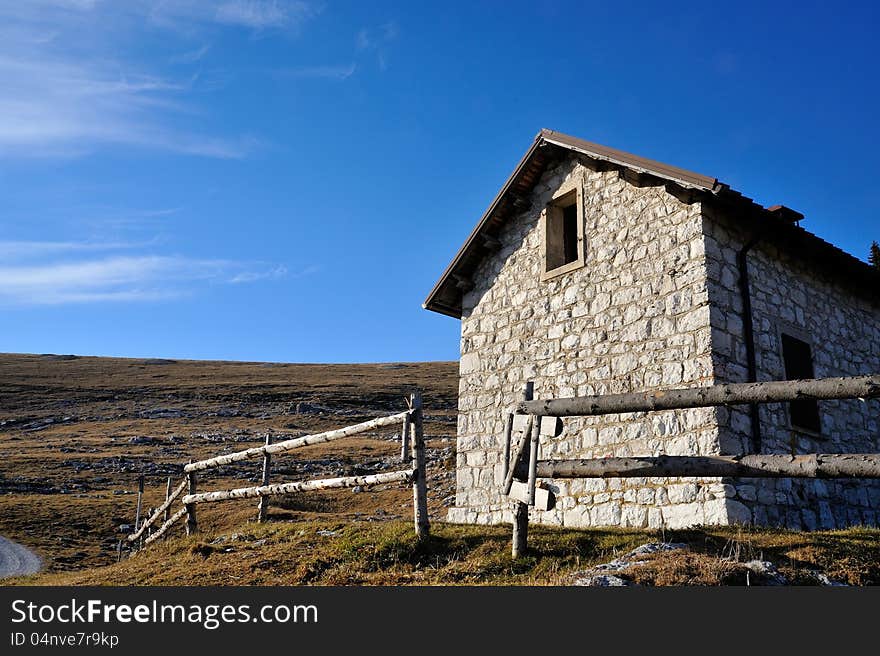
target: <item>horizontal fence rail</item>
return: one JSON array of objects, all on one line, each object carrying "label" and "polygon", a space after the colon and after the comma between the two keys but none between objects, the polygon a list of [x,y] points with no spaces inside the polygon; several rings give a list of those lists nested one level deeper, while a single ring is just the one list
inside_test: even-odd
[{"label": "horizontal fence rail", "polygon": [[254,487],[240,488],[230,490],[202,493],[185,496],[182,501],[185,505],[202,503],[280,495],[306,491],[361,486],[365,487],[384,483],[405,482],[413,482],[416,473],[413,469],[372,475],[331,478]]},{"label": "horizontal fence rail", "polygon": [[[526,552],[528,525],[528,506],[537,506],[537,479],[714,477],[723,478],[880,478],[880,453],[853,453],[789,455],[777,454],[748,454],[736,456],[649,456],[554,460],[538,460],[538,442],[543,432],[539,427],[547,417],[597,416],[602,415],[749,404],[780,403],[808,400],[867,399],[880,397],[880,374],[861,376],[728,384],[700,387],[537,400],[532,399],[533,383],[526,383],[523,401],[515,407],[516,414],[529,417],[508,417],[503,438],[504,478],[501,491],[513,501],[513,526],[512,553],[515,558]],[[512,439],[517,421],[524,429],[514,450]],[[556,502],[552,495],[545,500],[542,494],[542,509],[548,509]],[[527,441],[530,445],[529,456],[525,457]],[[535,427],[529,440],[529,427]]]},{"label": "horizontal fence rail", "polygon": [[[144,522],[140,521],[144,491],[144,476],[139,476],[134,532],[119,541],[117,547],[117,559],[121,561],[124,543],[128,543],[132,553],[167,535],[170,529],[183,518],[186,517],[186,535],[192,535],[198,532],[196,504],[238,499],[259,498],[257,521],[261,522],[267,519],[269,497],[307,491],[340,488],[368,487],[381,484],[404,482],[413,486],[414,531],[420,541],[429,537],[429,522],[427,508],[426,469],[422,398],[420,390],[415,390],[406,399],[408,410],[346,427],[291,439],[272,444],[270,434],[265,437],[265,445],[195,462],[191,460],[183,469],[186,477],[172,492],[172,478],[167,479],[164,503],[149,511],[149,516]],[[401,441],[401,459],[409,469],[368,475],[341,477],[269,485],[273,454],[286,452],[301,447],[333,441],[397,423],[402,424]],[[259,486],[198,493],[197,472],[252,458],[263,457]],[[182,506],[172,516],[171,507],[178,499]],[[163,516],[165,521],[159,527],[155,528]]]},{"label": "horizontal fence rail", "polygon": [[676,389],[642,392],[527,401],[520,402],[517,408],[517,413],[544,416],[588,416],[645,411],[668,410],[741,404],[787,402],[808,399],[820,400],[880,397],[880,375],[867,376],[716,385],[707,387]]},{"label": "horizontal fence rail", "polygon": [[264,446],[252,448],[208,459],[187,464],[184,468],[184,472],[189,473],[225,465],[234,462],[288,451],[305,446],[323,443],[347,437],[385,426],[402,422],[412,411],[408,410],[397,414],[379,418],[347,427],[292,439]]},{"label": "horizontal fence rail", "polygon": [[183,480],[170,494],[162,504],[154,512],[149,518],[147,518],[135,532],[127,537],[128,542],[134,542],[140,538],[149,527],[157,521],[160,516],[164,514],[166,510],[170,508],[171,504],[182,494],[187,487],[187,481]]},{"label": "horizontal fence rail", "polygon": [[754,454],[739,456],[690,456],[616,457],[564,460],[541,460],[537,462],[537,476],[547,478],[707,477],[777,478],[786,477],[825,478],[880,478],[880,454],[829,454],[785,455]]}]

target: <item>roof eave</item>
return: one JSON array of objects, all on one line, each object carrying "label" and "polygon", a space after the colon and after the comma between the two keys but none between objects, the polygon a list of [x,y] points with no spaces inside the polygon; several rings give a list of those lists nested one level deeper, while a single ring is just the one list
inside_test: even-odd
[{"label": "roof eave", "polygon": [[536,135],[531,146],[521,159],[518,164],[481,218],[479,222],[436,283],[423,304],[423,308],[461,319],[461,310],[456,311],[436,302],[437,295],[441,289],[477,238],[499,204],[534,153],[540,146],[543,139],[544,129]]}]

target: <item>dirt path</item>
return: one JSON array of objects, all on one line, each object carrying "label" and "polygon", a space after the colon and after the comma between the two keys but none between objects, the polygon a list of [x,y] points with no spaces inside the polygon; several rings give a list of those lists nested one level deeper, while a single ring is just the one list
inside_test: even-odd
[{"label": "dirt path", "polygon": [[34,553],[29,550],[25,547],[0,536],[0,579],[8,577],[26,575],[38,572],[41,568],[42,564],[41,559]]}]

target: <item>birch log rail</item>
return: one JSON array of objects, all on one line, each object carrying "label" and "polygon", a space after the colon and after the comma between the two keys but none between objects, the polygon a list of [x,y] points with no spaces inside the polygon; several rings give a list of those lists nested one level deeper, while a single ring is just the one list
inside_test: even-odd
[{"label": "birch log rail", "polygon": [[416,474],[413,470],[398,471],[362,476],[341,477],[244,488],[238,488],[224,491],[208,492],[185,496],[182,501],[186,506],[201,503],[279,495],[298,492],[359,486],[365,487],[384,483],[403,482],[411,482]]},{"label": "birch log rail", "polygon": [[187,514],[187,508],[183,507],[162,524],[160,528],[144,540],[144,547],[163,536],[171,527],[185,515]]},{"label": "birch log rail", "polygon": [[864,399],[880,397],[880,374],[867,376],[730,384],[691,388],[649,391],[645,392],[524,401],[518,405],[517,412],[521,414],[552,416],[590,416],[621,413],[760,403],[787,402],[808,399],[824,400],[858,398]]},{"label": "birch log rail", "polygon": [[[527,481],[527,499],[530,505],[536,505],[536,478],[714,477],[739,478],[777,477],[782,478],[880,478],[880,453],[783,455],[775,454],[749,454],[738,456],[668,456],[618,457],[570,460],[537,460],[538,451],[534,442],[527,463],[522,460],[525,439],[525,434],[515,456],[505,464],[506,475],[502,488],[503,494],[509,494],[515,478],[520,485]],[[880,374],[861,376],[729,384],[630,393],[533,400],[528,396],[529,382],[524,400],[516,406],[514,425],[542,421],[542,417],[596,416],[613,414],[748,404],[792,402],[801,400],[866,399],[880,397]],[[513,535],[513,557],[525,553],[528,516],[522,504],[516,506]],[[505,428],[505,453],[508,453],[509,429]]]},{"label": "birch log rail", "polygon": [[[196,505],[201,503],[260,497],[258,521],[265,521],[267,514],[268,497],[306,491],[339,488],[369,487],[380,484],[401,482],[412,483],[413,489],[414,524],[417,537],[421,540],[429,537],[429,522],[427,508],[425,443],[423,429],[423,410],[420,390],[415,390],[407,399],[408,409],[402,412],[338,429],[296,438],[273,444],[268,434],[264,445],[196,462],[192,460],[182,468],[186,477],[173,491],[168,477],[164,502],[154,510],[150,510],[148,519],[141,524],[140,518],[143,495],[143,476],[139,476],[139,492],[134,533],[119,541],[117,559],[121,559],[123,542],[128,542],[132,552],[168,534],[169,528],[186,516],[186,535],[194,535],[198,530]],[[303,446],[323,443],[347,437],[399,422],[403,424],[401,456],[411,456],[411,469],[382,473],[275,484],[269,485],[271,454],[286,452]],[[197,492],[197,472],[243,460],[262,456],[262,473],[259,486],[201,493]],[[172,515],[171,506],[180,496],[182,507]],[[156,531],[151,530],[161,516],[165,521]]]},{"label": "birch log rail", "polygon": [[401,422],[412,412],[408,410],[398,414],[382,417],[358,424],[338,429],[292,439],[265,446],[256,447],[188,464],[184,467],[184,472],[188,473],[225,465],[230,463],[271,454],[281,453],[305,446],[323,443],[347,437],[381,427]]},{"label": "birch log rail", "polygon": [[151,516],[147,518],[137,530],[126,538],[130,542],[134,542],[143,535],[146,529],[156,522],[161,514],[166,514],[173,502],[187,487],[187,481],[183,480],[170,494],[163,504],[158,507]]},{"label": "birch log rail", "polygon": [[815,454],[799,455],[755,454],[739,456],[667,456],[645,457],[617,457],[571,460],[545,460],[537,462],[537,476],[547,478],[709,477],[764,478],[768,477],[817,478],[880,478],[880,454]]}]

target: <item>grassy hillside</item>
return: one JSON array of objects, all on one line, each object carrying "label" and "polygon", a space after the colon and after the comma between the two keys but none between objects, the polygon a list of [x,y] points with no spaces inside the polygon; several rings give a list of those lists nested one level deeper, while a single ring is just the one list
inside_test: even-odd
[{"label": "grassy hillside", "polygon": [[[46,355],[0,355],[0,533],[35,549],[48,564],[45,573],[4,583],[59,585],[149,584],[570,584],[586,568],[618,558],[638,545],[657,541],[687,543],[688,549],[653,554],[625,572],[626,580],[649,585],[688,584],[711,585],[767,582],[747,568],[748,561],[771,561],[789,582],[815,584],[817,571],[839,582],[863,585],[880,582],[880,530],[866,529],[812,533],[728,528],[685,531],[576,530],[530,527],[530,556],[514,561],[509,556],[510,527],[460,526],[442,524],[454,487],[457,363],[322,365],[135,360]],[[145,507],[159,505],[168,475],[179,481],[182,465],[190,458],[204,458],[261,444],[267,431],[281,439],[339,427],[404,409],[403,397],[413,385],[424,391],[432,540],[418,545],[411,528],[411,490],[400,486],[383,486],[358,493],[343,489],[272,498],[268,524],[254,524],[256,502],[249,500],[199,506],[200,535],[185,538],[179,525],[167,540],[115,565],[116,545],[134,516],[137,476],[146,476]],[[399,468],[397,429],[382,429],[354,438],[308,447],[274,458],[275,482]],[[200,491],[254,484],[260,462],[247,460],[199,477]]]},{"label": "grassy hillside", "polygon": [[[113,563],[121,526],[133,523],[138,474],[146,475],[145,509],[160,504],[168,475],[179,481],[183,463],[262,444],[267,431],[282,439],[344,426],[405,409],[404,396],[413,385],[424,390],[431,516],[442,517],[454,486],[454,447],[457,363],[329,365],[145,360],[48,355],[0,355],[0,533],[38,551],[52,573]],[[274,458],[275,482],[399,469],[399,429],[390,427],[348,439],[305,448]],[[273,501],[270,517],[278,521],[331,518],[342,522],[362,518],[403,518],[411,515],[411,492],[399,486],[381,486],[357,495],[345,489]],[[230,529],[255,516],[255,502],[241,502],[200,508],[200,524],[206,532]],[[200,476],[200,490],[225,489],[255,484],[261,463],[246,460]]]}]

